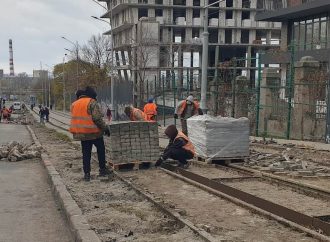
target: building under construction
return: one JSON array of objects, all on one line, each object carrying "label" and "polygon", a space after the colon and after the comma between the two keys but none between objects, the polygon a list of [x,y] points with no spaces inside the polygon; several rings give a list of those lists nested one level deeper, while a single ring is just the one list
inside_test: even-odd
[{"label": "building under construction", "polygon": [[203,23],[205,18],[204,13],[204,6],[209,6],[207,15],[209,38],[208,72],[209,80],[213,78],[216,68],[224,62],[239,58],[246,59],[234,67],[238,75],[245,75],[250,81],[255,78],[257,66],[255,59],[257,53],[266,49],[279,46],[280,32],[281,23],[255,22],[255,16],[258,11],[257,6],[257,0],[226,0],[222,1],[210,0],[201,1],[197,0],[109,0],[101,2],[107,2],[108,11],[101,18],[110,18],[112,29],[104,34],[112,35],[116,69],[119,78],[135,82],[135,99],[145,99],[146,88],[150,94],[161,88],[161,81],[164,76],[165,88],[176,88],[179,94],[181,89],[191,91],[200,89],[201,64]]}]

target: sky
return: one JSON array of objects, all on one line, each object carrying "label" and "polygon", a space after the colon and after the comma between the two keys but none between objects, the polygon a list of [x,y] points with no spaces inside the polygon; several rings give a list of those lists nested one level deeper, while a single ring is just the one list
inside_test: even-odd
[{"label": "sky", "polygon": [[0,69],[4,69],[4,74],[9,74],[9,39],[13,40],[15,74],[23,72],[30,74],[36,69],[40,69],[42,63],[43,69],[51,69],[53,65],[62,62],[64,54],[67,53],[64,48],[70,49],[74,47],[60,37],[63,36],[73,41],[78,41],[80,45],[85,44],[92,35],[102,33],[108,30],[108,24],[94,19],[90,16],[101,16],[106,10],[91,0],[21,0],[17,1],[11,0],[0,0]]}]

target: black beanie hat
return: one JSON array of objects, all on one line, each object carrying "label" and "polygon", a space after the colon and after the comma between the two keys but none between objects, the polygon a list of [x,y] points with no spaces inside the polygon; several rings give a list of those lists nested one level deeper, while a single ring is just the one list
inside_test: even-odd
[{"label": "black beanie hat", "polygon": [[165,133],[170,139],[173,139],[178,135],[178,131],[175,125],[171,125],[166,128]]},{"label": "black beanie hat", "polygon": [[89,86],[87,86],[84,93],[85,93],[85,95],[93,99],[96,99],[97,95],[96,91],[94,90],[95,89]]}]

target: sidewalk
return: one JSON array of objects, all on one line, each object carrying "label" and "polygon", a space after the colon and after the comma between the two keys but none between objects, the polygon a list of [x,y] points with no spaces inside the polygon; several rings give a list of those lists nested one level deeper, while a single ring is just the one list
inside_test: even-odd
[{"label": "sidewalk", "polygon": [[[64,242],[72,241],[71,234],[66,223],[53,198],[47,179],[46,172],[39,161],[32,160],[17,162],[0,162],[0,232],[0,241],[17,241],[32,242],[41,241]],[[0,145],[14,139],[19,142],[31,143],[31,138],[25,126],[5,124],[0,124]]]}]

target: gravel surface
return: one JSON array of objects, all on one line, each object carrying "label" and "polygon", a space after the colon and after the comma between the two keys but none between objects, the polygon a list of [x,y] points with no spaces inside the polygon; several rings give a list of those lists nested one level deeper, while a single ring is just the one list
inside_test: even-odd
[{"label": "gravel surface", "polygon": [[147,170],[127,173],[123,174],[135,184],[145,189],[150,193],[162,199],[168,205],[170,209],[175,210],[191,221],[197,226],[206,230],[216,238],[221,238],[225,237],[228,241],[261,241],[265,242],[272,241],[316,241],[302,233],[295,231],[280,224],[275,221],[269,220],[258,215],[251,213],[250,211],[195,187],[184,182],[176,179],[159,170]]},{"label": "gravel surface", "polygon": [[79,146],[68,142],[64,136],[52,130],[35,125],[33,128],[43,146],[48,153],[55,167],[60,174],[69,191],[82,210],[92,228],[98,234],[102,241],[188,241],[201,241],[193,232],[157,210],[154,206],[136,193],[119,180],[102,180],[97,177],[98,168],[95,161],[92,166],[92,180],[89,184],[82,180],[83,173],[82,169],[81,152]]}]

